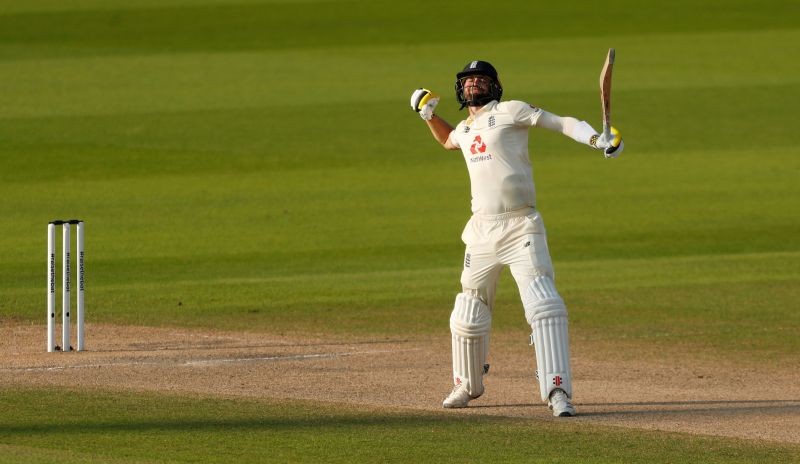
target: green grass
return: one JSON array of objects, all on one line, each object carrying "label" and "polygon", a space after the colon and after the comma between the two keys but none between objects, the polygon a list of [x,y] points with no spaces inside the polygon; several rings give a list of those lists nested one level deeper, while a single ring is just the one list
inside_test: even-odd
[{"label": "green grass", "polygon": [[368,408],[349,408],[292,401],[217,400],[169,395],[41,390],[22,391],[11,390],[0,396],[0,406],[16,414],[0,416],[0,463],[37,462],[104,462],[119,463],[188,462],[229,463],[248,462],[342,462],[475,462],[482,461],[516,463],[575,462],[597,463],[606,462],[655,463],[685,462],[693,456],[707,463],[791,462],[800,456],[797,447],[741,442],[734,440],[649,432],[639,432],[543,419],[525,420],[393,411],[376,414]]},{"label": "green grass", "polygon": [[[422,85],[444,94],[438,113],[455,124],[461,116],[451,95],[454,75],[469,59],[486,59],[498,66],[507,98],[523,99],[558,114],[577,116],[599,127],[597,78],[606,48],[615,46],[614,121],[626,138],[626,152],[613,162],[557,134],[534,131],[530,138],[539,205],[545,220],[559,288],[569,304],[573,342],[666,347],[692,342],[716,357],[758,363],[798,359],[799,338],[800,152],[792,126],[800,93],[800,34],[794,1],[676,1],[653,6],[627,0],[592,2],[430,2],[259,0],[0,1],[0,75],[4,76],[0,117],[0,323],[44,323],[45,223],[60,216],[86,219],[88,322],[371,336],[402,332],[429,334],[445,331],[464,252],[458,236],[469,214],[469,183],[461,155],[440,150],[408,106],[410,91]],[[357,413],[331,410],[317,417],[313,407],[292,405],[322,426],[310,443],[330,445],[352,461],[439,456],[437,440],[469,446],[448,419],[397,413],[364,422]],[[82,419],[92,432],[71,449],[69,459],[120,462],[164,462],[130,437],[172,427],[154,440],[192,440],[187,428],[226,429],[199,411],[195,416],[172,408],[119,421]],[[561,437],[623,453],[605,461],[658,462],[662,456],[641,447],[642,440],[664,440],[677,461],[687,461],[705,443],[688,437],[584,428],[558,429]],[[29,423],[0,433],[0,462],[57,461],[59,446],[19,438],[26,432],[54,428],[33,410]],[[507,461],[522,460],[543,431],[517,421],[468,420],[476,435],[490,436]],[[237,437],[265,435],[260,408],[298,424],[288,409],[276,404],[239,405],[202,400],[203,408],[233,407]],[[495,331],[510,334],[526,330],[515,286],[505,274],[495,308]],[[751,445],[727,442],[718,462],[746,462]],[[285,454],[310,442],[308,433],[287,433],[276,439]],[[558,455],[565,461],[604,461],[578,445]],[[393,443],[410,435],[424,439],[417,456]],[[175,460],[209,461],[212,453],[177,450]],[[110,394],[83,400],[89,410],[115,401]],[[367,431],[374,440],[357,439],[352,431]],[[498,429],[527,438],[505,439]],[[17,406],[29,393],[13,392]],[[296,456],[314,460],[313,448]],[[149,407],[166,399],[144,398]]]}]

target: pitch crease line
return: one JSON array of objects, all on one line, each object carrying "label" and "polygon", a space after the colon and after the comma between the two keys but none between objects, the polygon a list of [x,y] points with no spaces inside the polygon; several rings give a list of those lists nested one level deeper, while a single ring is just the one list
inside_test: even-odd
[{"label": "pitch crease line", "polygon": [[177,366],[197,366],[233,363],[304,360],[319,359],[329,359],[362,355],[368,355],[414,351],[420,351],[418,348],[399,350],[377,350],[336,353],[321,353],[298,355],[271,356],[240,358],[206,359],[170,362],[169,360],[161,361],[132,361],[86,364],[80,364],[65,366],[53,366],[17,368],[0,368],[0,370],[30,372],[38,372],[57,371],[73,369],[134,366],[152,366],[173,364]]}]

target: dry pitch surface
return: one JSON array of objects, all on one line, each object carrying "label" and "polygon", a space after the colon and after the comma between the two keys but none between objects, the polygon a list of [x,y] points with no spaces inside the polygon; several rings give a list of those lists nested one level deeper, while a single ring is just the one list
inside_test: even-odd
[{"label": "dry pitch surface", "polygon": [[[380,339],[321,339],[242,333],[112,326],[88,324],[87,351],[79,353],[45,353],[45,330],[44,326],[6,325],[0,329],[0,386],[53,386],[283,399],[298,399],[441,412],[441,400],[449,391],[450,346],[448,332],[436,338]],[[796,371],[775,366],[744,365],[708,358],[686,349],[614,353],[611,347],[573,340],[573,365],[577,418],[555,419],[538,399],[538,391],[533,380],[534,354],[522,336],[498,334],[492,339],[491,370],[486,379],[486,393],[467,409],[446,412],[456,415],[471,414],[531,418],[539,421],[562,420],[645,429],[731,437],[798,444],[800,439],[800,385]]]}]

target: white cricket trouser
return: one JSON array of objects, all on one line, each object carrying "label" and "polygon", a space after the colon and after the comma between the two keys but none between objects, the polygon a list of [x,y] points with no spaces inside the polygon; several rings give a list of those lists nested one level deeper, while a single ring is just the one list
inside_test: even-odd
[{"label": "white cricket trouser", "polygon": [[[571,398],[572,393],[566,308],[554,285],[553,268],[547,245],[545,229],[540,214],[534,209],[527,209],[490,217],[474,215],[467,224],[462,235],[466,249],[461,281],[464,293],[479,299],[486,303],[491,314],[498,279],[503,268],[508,265],[518,286],[526,318],[532,329],[532,342],[536,344],[537,373],[542,401],[547,401],[554,389],[561,389]],[[488,333],[484,346],[484,355],[488,354]]]},{"label": "white cricket trouser", "polygon": [[508,266],[518,286],[522,302],[526,303],[527,290],[536,276],[547,276],[553,279],[553,268],[547,244],[545,228],[540,214],[535,209],[530,208],[494,216],[473,215],[467,224],[462,234],[462,239],[466,246],[461,282],[464,292],[482,300],[492,309],[498,279],[503,268]]}]

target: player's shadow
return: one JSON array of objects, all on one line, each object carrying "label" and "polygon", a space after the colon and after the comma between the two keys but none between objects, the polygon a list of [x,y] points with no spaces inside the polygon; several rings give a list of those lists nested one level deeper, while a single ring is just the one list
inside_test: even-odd
[{"label": "player's shadow", "polygon": [[575,403],[581,417],[602,417],[648,415],[683,415],[694,415],[708,413],[736,413],[740,414],[769,412],[776,413],[784,413],[800,414],[800,399],[781,399],[779,400],[708,400],[686,401],[652,402],[598,403]]},{"label": "player's shadow", "polygon": [[[708,400],[657,402],[641,402],[575,403],[579,417],[602,417],[668,414],[672,415],[679,414],[728,413],[755,413],[772,412],[796,414],[800,414],[800,399],[782,399],[778,400]],[[514,404],[470,404],[469,409],[536,408],[546,408],[545,403],[518,403]]]}]

